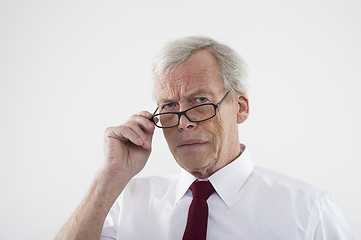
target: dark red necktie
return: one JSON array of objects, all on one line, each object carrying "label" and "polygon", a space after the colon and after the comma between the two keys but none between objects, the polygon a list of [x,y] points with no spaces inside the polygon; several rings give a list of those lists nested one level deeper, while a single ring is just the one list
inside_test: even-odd
[{"label": "dark red necktie", "polygon": [[183,236],[183,240],[205,240],[206,238],[208,217],[208,209],[207,200],[210,195],[214,192],[214,188],[209,181],[194,181],[190,187],[191,191],[192,191],[193,199],[190,205],[187,222],[186,228]]}]

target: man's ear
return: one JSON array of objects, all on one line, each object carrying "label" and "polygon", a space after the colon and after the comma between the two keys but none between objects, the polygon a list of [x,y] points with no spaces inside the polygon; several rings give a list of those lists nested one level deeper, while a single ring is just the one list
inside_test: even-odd
[{"label": "man's ear", "polygon": [[244,93],[237,93],[237,102],[238,106],[237,119],[237,123],[240,124],[244,122],[248,118],[249,112],[249,104],[247,95]]}]

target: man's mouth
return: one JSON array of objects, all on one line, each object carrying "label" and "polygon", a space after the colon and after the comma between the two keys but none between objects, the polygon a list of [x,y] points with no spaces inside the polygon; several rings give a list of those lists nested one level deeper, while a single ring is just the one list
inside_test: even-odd
[{"label": "man's mouth", "polygon": [[187,139],[189,140],[184,140],[180,142],[177,146],[179,148],[185,147],[183,148],[189,147],[193,147],[203,145],[207,143],[206,141],[198,139]]}]

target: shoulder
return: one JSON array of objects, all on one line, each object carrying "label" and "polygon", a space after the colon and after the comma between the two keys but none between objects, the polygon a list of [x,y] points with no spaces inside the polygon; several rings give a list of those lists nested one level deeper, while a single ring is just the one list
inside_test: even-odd
[{"label": "shoulder", "polygon": [[255,167],[253,171],[248,180],[253,189],[260,192],[268,197],[268,198],[275,199],[289,200],[295,203],[302,203],[308,205],[308,208],[312,208],[315,203],[321,200],[330,195],[329,193],[313,185],[296,178],[287,175],[270,169],[259,167]]},{"label": "shoulder", "polygon": [[304,181],[288,175],[267,168],[259,167],[255,167],[253,172],[250,177],[255,179],[259,184],[270,187],[275,188],[288,188],[312,193],[317,194],[325,194],[326,192],[319,188],[311,184]]},{"label": "shoulder", "polygon": [[330,194],[323,190],[313,185],[303,181],[276,171],[259,167],[255,167],[248,179],[242,190],[242,195],[247,205],[262,211],[262,220],[264,225],[275,226],[275,224],[279,224],[293,230],[296,225],[303,235],[308,234],[313,231],[318,221],[321,217],[325,204],[325,199],[329,199]]}]

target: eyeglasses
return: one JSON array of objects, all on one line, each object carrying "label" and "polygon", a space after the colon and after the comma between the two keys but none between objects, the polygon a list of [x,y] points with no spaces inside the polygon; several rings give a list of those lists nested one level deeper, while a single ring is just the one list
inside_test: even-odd
[{"label": "eyeglasses", "polygon": [[[170,112],[155,114],[158,110],[158,107],[155,111],[151,119],[150,119],[157,127],[162,128],[171,128],[179,125],[180,119],[183,114],[190,122],[202,122],[208,120],[212,118],[216,115],[216,110],[221,104],[229,93],[230,89],[221,100],[220,100],[218,104],[208,103],[203,104],[193,107],[181,112]],[[159,118],[158,122],[155,121],[155,118]]]}]

